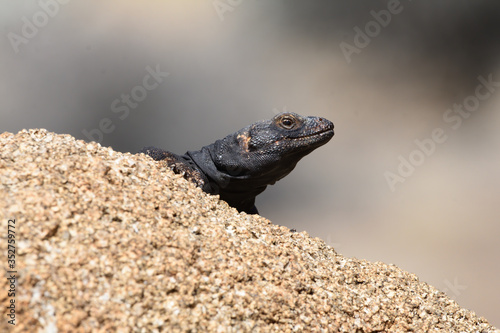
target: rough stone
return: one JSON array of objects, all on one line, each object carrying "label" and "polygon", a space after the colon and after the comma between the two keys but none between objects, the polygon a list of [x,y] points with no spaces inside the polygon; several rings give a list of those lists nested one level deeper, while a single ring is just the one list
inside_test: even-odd
[{"label": "rough stone", "polygon": [[[461,307],[442,292],[393,265],[344,257],[319,239],[310,237],[306,232],[295,233],[262,217],[238,212],[214,196],[208,195],[162,165],[145,156],[119,153],[95,143],[88,143],[41,129],[0,134],[0,212],[3,237],[0,246],[3,263],[7,263],[7,221],[15,218],[17,284],[16,289],[16,326],[9,325],[4,314],[0,323],[0,331],[29,332],[41,331],[50,332],[187,332],[279,332],[404,332],[499,332],[484,319]],[[5,307],[10,301],[7,278],[0,279],[0,305]]]}]

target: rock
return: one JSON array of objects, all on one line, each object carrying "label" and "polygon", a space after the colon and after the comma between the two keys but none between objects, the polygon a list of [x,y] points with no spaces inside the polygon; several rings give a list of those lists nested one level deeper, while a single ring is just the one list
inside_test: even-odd
[{"label": "rock", "polygon": [[[16,326],[10,325],[5,314],[0,323],[0,331],[97,332],[142,332],[275,331],[399,332],[404,331],[495,332],[486,320],[461,307],[443,293],[396,266],[343,257],[321,240],[304,232],[294,233],[259,216],[241,214],[214,196],[208,195],[162,165],[145,156],[119,153],[95,143],[88,143],[41,129],[0,134],[0,205],[3,239],[0,246],[2,253],[7,253],[7,222],[15,220],[15,267],[17,282],[15,288]],[[0,279],[0,305],[7,306],[13,297],[8,296],[9,280]]]}]

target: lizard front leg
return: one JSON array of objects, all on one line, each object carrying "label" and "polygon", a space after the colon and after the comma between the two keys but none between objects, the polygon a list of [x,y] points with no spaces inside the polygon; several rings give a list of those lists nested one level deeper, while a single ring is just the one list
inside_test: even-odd
[{"label": "lizard front leg", "polygon": [[206,181],[201,172],[194,166],[192,162],[185,157],[169,152],[159,148],[153,147],[145,147],[138,152],[148,155],[156,161],[161,161],[176,174],[180,174],[186,179],[194,183],[201,188],[205,185]]}]

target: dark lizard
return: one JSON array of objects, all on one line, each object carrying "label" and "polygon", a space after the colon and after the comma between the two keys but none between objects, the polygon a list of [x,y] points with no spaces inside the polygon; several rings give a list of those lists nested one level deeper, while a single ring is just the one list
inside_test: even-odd
[{"label": "dark lizard", "polygon": [[328,120],[320,117],[304,117],[294,113],[281,113],[269,120],[257,122],[196,151],[189,151],[182,156],[154,147],[145,147],[139,153],[147,154],[157,161],[165,161],[170,168],[176,173],[183,174],[185,178],[193,182],[204,191],[211,194],[219,194],[220,198],[236,209],[251,214],[258,214],[255,204],[255,197],[265,190],[267,186],[273,184],[287,175],[293,170],[299,160],[317,148],[327,143],[334,136],[334,124]]}]

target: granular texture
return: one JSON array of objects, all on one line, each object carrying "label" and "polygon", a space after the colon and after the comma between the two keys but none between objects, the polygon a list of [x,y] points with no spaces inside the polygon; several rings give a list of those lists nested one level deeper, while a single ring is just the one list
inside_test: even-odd
[{"label": "granular texture", "polygon": [[[461,307],[443,293],[396,266],[343,257],[322,241],[303,232],[296,233],[256,215],[240,214],[216,196],[208,195],[163,165],[143,155],[124,154],[90,143],[38,129],[0,135],[0,212],[3,234],[7,235],[7,220],[16,220],[16,326],[9,325],[4,314],[0,322],[0,331],[27,332],[188,332],[302,332],[428,332],[496,332],[486,320]],[[8,280],[3,277],[0,281],[0,303],[3,308],[10,302]],[[2,264],[6,264],[7,242],[3,236],[0,246]]]}]

